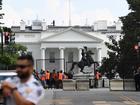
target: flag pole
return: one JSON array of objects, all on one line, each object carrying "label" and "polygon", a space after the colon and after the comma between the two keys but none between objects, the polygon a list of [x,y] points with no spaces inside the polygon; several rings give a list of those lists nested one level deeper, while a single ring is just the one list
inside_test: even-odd
[{"label": "flag pole", "polygon": [[71,0],[68,0],[69,6],[69,26],[71,26]]}]

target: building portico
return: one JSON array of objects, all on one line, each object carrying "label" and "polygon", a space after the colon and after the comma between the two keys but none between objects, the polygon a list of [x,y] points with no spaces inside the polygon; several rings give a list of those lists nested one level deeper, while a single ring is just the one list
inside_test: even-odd
[{"label": "building portico", "polygon": [[[62,70],[64,73],[65,68],[65,64],[68,63],[73,62],[77,62],[81,60],[82,56],[81,54],[82,52],[83,47],[85,46],[95,54],[91,56],[93,57],[93,59],[98,62],[101,62],[101,50],[102,50],[101,46],[103,42],[103,40],[96,37],[90,35],[81,31],[73,29],[74,28],[70,28],[66,30],[61,32],[47,37],[43,37],[40,41],[41,45],[42,68],[43,70],[50,69],[55,68],[53,69]],[[56,64],[56,61],[54,60],[59,60],[59,63]],[[50,66],[54,63],[55,65],[51,67]],[[56,65],[58,66],[56,67],[55,67]],[[51,61],[48,61],[49,60]]]},{"label": "building portico", "polygon": [[[42,60],[42,68],[43,70],[50,69],[55,68],[53,69],[62,70],[64,73],[65,68],[66,70],[65,66],[65,63],[77,62],[81,60],[82,56],[81,54],[82,52],[82,46],[80,49],[79,47],[75,48],[77,47],[73,48],[60,47],[58,48],[42,48],[41,50],[42,54],[41,52]],[[101,48],[87,48],[90,50],[95,53],[94,54],[93,56],[92,56],[95,61],[101,62]],[[51,66],[53,67],[50,67],[51,63],[52,65],[55,64],[57,63],[57,66],[58,67]],[[56,62],[60,62],[58,63]]]}]

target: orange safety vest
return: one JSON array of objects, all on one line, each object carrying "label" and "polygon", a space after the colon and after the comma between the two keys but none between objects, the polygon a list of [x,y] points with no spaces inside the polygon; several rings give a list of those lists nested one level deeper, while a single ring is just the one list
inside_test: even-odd
[{"label": "orange safety vest", "polygon": [[45,80],[45,76],[41,76],[41,80],[44,81]]},{"label": "orange safety vest", "polygon": [[99,80],[100,78],[100,73],[98,71],[96,74],[96,79]]},{"label": "orange safety vest", "polygon": [[66,75],[64,75],[64,79],[68,79],[68,76]]},{"label": "orange safety vest", "polygon": [[61,73],[59,73],[59,80],[63,80],[63,74]]},{"label": "orange safety vest", "polygon": [[49,80],[50,78],[50,73],[46,73],[46,79]]}]

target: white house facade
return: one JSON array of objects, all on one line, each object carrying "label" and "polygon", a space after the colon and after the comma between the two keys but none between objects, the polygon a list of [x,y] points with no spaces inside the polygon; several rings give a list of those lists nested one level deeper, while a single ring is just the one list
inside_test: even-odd
[{"label": "white house facade", "polygon": [[107,22],[105,21],[99,21],[94,24],[94,26],[64,26],[46,25],[46,22],[42,22],[42,21],[37,20],[33,22],[31,26],[26,26],[25,22],[23,20],[20,24],[20,26],[12,26],[12,29],[15,34],[15,39],[16,43],[19,43],[27,47],[29,52],[32,54],[36,62],[35,65],[36,69],[41,69],[45,70],[47,69],[51,70],[55,69],[58,70],[62,70],[66,72],[70,69],[71,65],[72,62],[81,60],[81,56],[82,48],[85,46],[95,54],[91,56],[93,57],[93,59],[101,64],[102,58],[107,57],[107,49],[104,42],[108,42],[109,41],[108,37],[113,36],[117,40],[120,38],[121,34],[121,25],[118,21],[115,26],[107,26]]}]

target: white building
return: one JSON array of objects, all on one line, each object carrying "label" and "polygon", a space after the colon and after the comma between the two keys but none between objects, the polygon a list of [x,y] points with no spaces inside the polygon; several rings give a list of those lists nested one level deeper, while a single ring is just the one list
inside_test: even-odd
[{"label": "white building", "polygon": [[47,25],[45,21],[34,20],[31,26],[26,26],[26,23],[23,21],[21,21],[20,26],[12,26],[12,29],[15,34],[16,43],[19,43],[27,47],[29,52],[31,52],[36,62],[35,66],[37,70],[38,69],[48,69],[52,70],[53,69],[66,71],[70,70],[71,62],[75,61],[79,61],[81,58],[81,52],[83,47],[86,46],[91,50],[94,52],[93,59],[96,61],[101,62],[101,61],[103,57],[107,57],[107,49],[104,43],[104,42],[109,41],[107,37],[112,36],[117,40],[120,38],[121,34],[121,23],[117,21],[116,25],[112,26],[107,26],[107,22],[105,21],[98,21],[92,26],[71,26],[73,27],[67,26],[59,26]]}]

